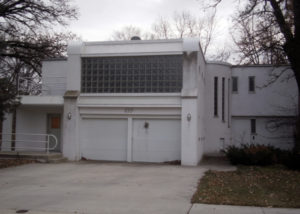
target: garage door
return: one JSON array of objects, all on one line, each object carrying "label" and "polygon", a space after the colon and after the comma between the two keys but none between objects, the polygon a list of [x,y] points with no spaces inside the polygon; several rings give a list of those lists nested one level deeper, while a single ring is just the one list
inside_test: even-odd
[{"label": "garage door", "polygon": [[133,161],[140,162],[164,162],[169,161],[180,160],[181,150],[181,131],[180,120],[170,119],[133,119],[133,148],[132,153],[133,157]]},{"label": "garage door", "polygon": [[82,157],[89,159],[96,160],[106,160],[121,161],[125,161],[127,156],[127,119],[83,119],[80,128],[81,149]]}]

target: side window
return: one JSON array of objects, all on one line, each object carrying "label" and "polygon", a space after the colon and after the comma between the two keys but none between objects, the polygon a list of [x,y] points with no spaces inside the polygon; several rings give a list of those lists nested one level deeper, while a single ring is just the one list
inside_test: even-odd
[{"label": "side window", "polygon": [[222,121],[225,122],[225,79],[223,76],[222,81]]},{"label": "side window", "polygon": [[252,119],[250,120],[251,122],[251,134],[256,134],[256,119]]},{"label": "side window", "polygon": [[214,77],[214,116],[218,116],[218,77]]},{"label": "side window", "polygon": [[249,92],[255,92],[255,77],[253,76],[249,76]]},{"label": "side window", "polygon": [[234,76],[232,78],[232,91],[233,93],[237,93],[238,91],[238,77]]}]

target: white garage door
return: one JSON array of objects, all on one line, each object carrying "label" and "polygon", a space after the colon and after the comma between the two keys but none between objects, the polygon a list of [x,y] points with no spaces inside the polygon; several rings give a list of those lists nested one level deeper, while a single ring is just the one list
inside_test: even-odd
[{"label": "white garage door", "polygon": [[89,159],[96,160],[106,160],[121,161],[125,161],[127,156],[127,119],[83,119],[80,127],[80,131],[81,149],[82,157]]},{"label": "white garage door", "polygon": [[133,161],[142,162],[164,162],[169,161],[180,160],[181,150],[181,129],[180,120],[170,119],[133,119],[133,148],[132,153],[133,157]]}]

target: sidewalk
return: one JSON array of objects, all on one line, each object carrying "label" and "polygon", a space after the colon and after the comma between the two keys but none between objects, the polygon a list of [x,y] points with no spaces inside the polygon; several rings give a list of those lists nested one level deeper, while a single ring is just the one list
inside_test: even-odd
[{"label": "sidewalk", "polygon": [[[198,204],[194,204],[188,213],[189,214],[298,214],[300,213],[300,209],[276,208],[267,208],[259,207],[239,206],[217,205]],[[19,213],[34,214],[89,214],[85,212],[62,212],[64,213],[58,212],[37,211],[33,211],[29,210],[28,212],[21,212]],[[1,210],[0,208],[0,214],[15,214],[17,210]],[[101,214],[102,213],[100,210],[99,212],[95,212]],[[171,213],[174,214],[173,210]],[[166,213],[170,213],[168,212],[163,212]],[[186,213],[181,213],[184,214]]]},{"label": "sidewalk", "polygon": [[191,209],[189,213],[190,214],[298,214],[300,213],[300,209],[279,208],[269,208],[259,207],[239,206],[218,205],[197,204],[194,204]]}]

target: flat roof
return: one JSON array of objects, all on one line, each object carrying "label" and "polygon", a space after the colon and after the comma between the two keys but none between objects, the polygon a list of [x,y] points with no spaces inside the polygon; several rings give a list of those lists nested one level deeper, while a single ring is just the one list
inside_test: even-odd
[{"label": "flat roof", "polygon": [[64,102],[63,96],[28,96],[24,95],[26,96],[21,96],[21,105],[39,106],[63,106]]},{"label": "flat roof", "polygon": [[159,39],[157,40],[134,40],[110,41],[97,41],[83,42],[83,44],[87,46],[100,45],[120,45],[125,44],[123,45],[132,44],[143,44],[160,43],[176,43],[183,42],[183,39]]}]

